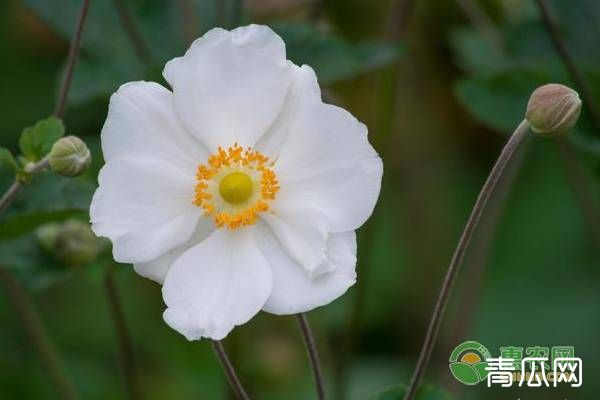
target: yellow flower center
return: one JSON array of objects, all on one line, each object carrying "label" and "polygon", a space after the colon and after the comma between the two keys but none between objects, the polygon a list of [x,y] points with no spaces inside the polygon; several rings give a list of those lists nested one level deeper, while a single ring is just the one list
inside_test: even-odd
[{"label": "yellow flower center", "polygon": [[197,182],[195,188],[195,197],[192,203],[204,210],[204,214],[213,218],[217,228],[225,227],[232,229],[254,224],[258,219],[258,215],[262,212],[268,211],[270,202],[274,199],[279,189],[279,185],[276,175],[272,169],[273,163],[265,156],[259,152],[248,148],[244,149],[236,143],[225,150],[219,147],[217,152],[210,156],[206,164],[199,164],[197,171]]},{"label": "yellow flower center", "polygon": [[219,185],[219,192],[222,198],[226,201],[233,204],[239,204],[249,199],[253,191],[253,183],[251,178],[244,172],[233,172],[222,179]]}]

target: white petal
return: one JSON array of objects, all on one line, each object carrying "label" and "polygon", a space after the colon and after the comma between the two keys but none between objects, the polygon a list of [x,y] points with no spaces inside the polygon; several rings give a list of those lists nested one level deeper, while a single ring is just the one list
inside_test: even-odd
[{"label": "white petal", "polygon": [[186,243],[171,250],[156,259],[147,262],[137,263],[134,264],[134,270],[140,275],[155,281],[156,282],[162,284],[170,268],[177,259],[186,251],[206,238],[211,233],[215,230],[215,226],[211,219],[206,217],[201,217],[198,221],[197,227],[193,235]]},{"label": "white petal", "polygon": [[278,195],[271,207],[272,212],[265,213],[260,216],[271,228],[288,255],[302,266],[310,276],[314,277],[326,272],[329,264],[323,262],[326,258],[326,253],[328,230],[328,219],[320,210],[295,198],[289,198],[285,192],[281,195]]},{"label": "white petal", "polygon": [[331,220],[330,232],[343,232],[353,230],[362,225],[371,214],[379,194],[383,169],[381,160],[367,140],[367,127],[358,121],[349,113],[338,107],[321,103],[308,103],[297,115],[291,123],[289,136],[283,145],[275,167],[281,186],[280,196],[285,194],[291,198],[297,198],[321,210]]},{"label": "white petal", "polygon": [[283,315],[304,312],[329,303],[344,294],[348,288],[354,284],[356,280],[355,268],[356,264],[356,237],[354,231],[329,235],[327,242],[327,269],[331,271],[311,279],[304,269],[287,255],[269,229],[263,225],[260,246],[271,265],[273,276],[273,286],[271,295],[262,309],[273,314]]},{"label": "white petal", "polygon": [[144,262],[153,260],[187,241],[195,230],[197,220],[201,214],[200,210],[192,204],[195,180],[194,175],[185,175],[179,169],[159,160],[116,159],[109,162],[101,170],[99,176],[99,186],[94,195],[90,209],[92,228],[97,235],[109,238],[113,244],[113,255],[117,262]]},{"label": "white petal", "polygon": [[290,127],[290,123],[296,116],[299,111],[309,103],[321,103],[321,93],[314,70],[310,66],[304,65],[300,67],[292,64],[292,82],[282,110],[273,124],[255,145],[256,149],[274,160],[277,159],[282,146],[289,134]]},{"label": "white petal", "polygon": [[149,82],[132,82],[121,86],[118,91],[111,96],[108,115],[101,134],[103,155],[106,162],[121,158],[136,158],[152,160],[159,159],[177,167],[185,172],[194,173],[197,165],[208,157],[208,152],[200,142],[185,130],[173,108],[173,95],[169,90],[155,83]]},{"label": "white petal", "polygon": [[184,123],[211,151],[216,151],[218,146],[226,147],[237,142],[243,146],[253,146],[258,139],[275,120],[281,109],[291,81],[291,63],[286,61],[285,46],[281,38],[266,26],[251,25],[230,31],[217,28],[210,31],[194,42],[184,57],[176,58],[167,63],[163,75],[173,89],[175,108]]},{"label": "white petal", "polygon": [[236,325],[241,325],[258,313],[271,293],[272,277],[270,266],[255,241],[255,228],[246,228],[234,231],[218,229],[202,242],[184,253],[173,265],[168,273],[163,286],[163,298],[168,307],[163,316],[166,322],[189,340],[196,340],[205,337],[217,340],[224,338]]}]

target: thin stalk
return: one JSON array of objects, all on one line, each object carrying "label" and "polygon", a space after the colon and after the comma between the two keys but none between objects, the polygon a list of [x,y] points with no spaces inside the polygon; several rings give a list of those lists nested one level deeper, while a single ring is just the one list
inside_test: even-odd
[{"label": "thin stalk", "polygon": [[116,334],[118,341],[119,351],[125,382],[130,400],[137,400],[141,399],[139,384],[132,340],[129,331],[127,327],[125,315],[117,287],[112,266],[108,266],[104,281],[104,288]]},{"label": "thin stalk", "polygon": [[224,347],[221,341],[214,340],[210,342],[223,368],[226,375],[228,381],[235,395],[238,400],[248,400],[250,399],[243,387],[228,356]]},{"label": "thin stalk", "polygon": [[[479,299],[484,287],[484,281],[489,253],[508,198],[525,158],[527,147],[530,143],[529,139],[517,150],[496,186],[494,195],[490,200],[482,217],[469,251],[462,268],[469,278],[468,284],[463,284],[462,291],[458,305],[448,325],[451,334],[449,339],[444,345],[449,354],[457,343],[464,341],[466,336],[471,330],[480,303]],[[446,366],[440,369],[441,380],[448,378],[446,386],[456,398],[461,398],[462,385],[457,385],[458,381],[454,379],[449,379]]]},{"label": "thin stalk", "polygon": [[[77,60],[80,48],[83,29],[87,16],[89,8],[90,0],[83,0],[82,7],[76,24],[74,36],[71,41],[66,68],[61,84],[56,104],[53,115],[58,118],[62,118],[65,110],[68,94],[72,80],[75,64]],[[24,187],[23,183],[16,180],[4,194],[0,200],[0,216],[7,209]],[[44,159],[32,167],[28,172],[33,173],[47,167],[47,160]]]},{"label": "thin stalk", "polygon": [[555,21],[552,17],[548,6],[545,0],[536,0],[540,12],[545,26],[549,33],[555,48],[562,60],[576,86],[577,86],[583,100],[584,107],[587,107],[588,111],[596,129],[600,131],[600,113],[594,100],[589,87],[585,79],[568,50],[566,44],[561,35],[558,27]]},{"label": "thin stalk", "polygon": [[13,304],[29,338],[37,351],[51,379],[60,398],[64,400],[74,400],[78,399],[74,386],[66,374],[57,351],[49,337],[38,314],[37,313],[28,295],[15,279],[7,268],[0,267],[0,281],[5,288],[6,293]]},{"label": "thin stalk", "polygon": [[317,392],[317,398],[320,400],[325,400],[325,392],[323,380],[323,376],[318,353],[314,338],[307,317],[305,313],[301,313],[297,315],[298,321],[309,358],[313,373]]},{"label": "thin stalk", "polygon": [[[24,183],[17,179],[16,178],[12,185],[7,190],[0,199],[0,217],[12,203],[24,187]],[[34,174],[48,167],[48,159],[44,158],[37,163],[33,164],[26,168],[27,173]]]},{"label": "thin stalk", "polygon": [[[45,365],[53,382],[62,399],[67,400],[73,400],[78,399],[74,386],[65,373],[56,349],[47,334],[39,317],[35,311],[28,295],[14,279],[8,270],[0,268],[0,278],[24,325],[32,344],[37,350],[42,361]],[[69,90],[73,75],[74,67],[78,57],[83,29],[89,9],[90,0],[83,0],[83,2],[77,22],[74,35],[71,41],[65,73],[62,81],[53,115],[59,118],[63,117]],[[24,187],[24,183],[16,179],[0,200],[0,216],[12,203]],[[33,174],[40,171],[48,166],[48,160],[45,158],[26,169],[28,173]]]},{"label": "thin stalk", "polygon": [[0,200],[0,217],[4,212],[15,199],[23,188],[23,184],[16,179],[10,187],[9,187]]},{"label": "thin stalk", "polygon": [[83,0],[83,2],[79,16],[76,25],[74,34],[71,41],[67,61],[66,69],[62,80],[56,105],[54,110],[53,115],[59,118],[63,117],[66,106],[67,99],[74,71],[74,68],[80,51],[83,28],[87,18],[90,2],[90,0]]},{"label": "thin stalk", "polygon": [[151,62],[151,53],[142,36],[124,0],[112,0],[113,5],[118,15],[121,24],[127,35],[138,58],[142,63],[147,64]]},{"label": "thin stalk", "polygon": [[504,147],[481,190],[460,238],[451,260],[434,308],[433,312],[417,364],[406,394],[403,400],[412,400],[425,373],[434,347],[438,337],[440,328],[449,298],[450,293],[454,285],[465,254],[487,204],[494,192],[495,188],[507,165],[529,131],[529,123],[524,119],[516,129]]}]

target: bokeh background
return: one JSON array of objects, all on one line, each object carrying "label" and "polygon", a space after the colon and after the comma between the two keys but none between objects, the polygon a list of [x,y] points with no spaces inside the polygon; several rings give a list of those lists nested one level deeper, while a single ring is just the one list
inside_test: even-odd
[{"label": "bokeh background", "polygon": [[[108,97],[123,82],[146,79],[164,82],[159,73],[167,60],[182,54],[193,39],[215,26],[232,27],[252,22],[270,24],[286,40],[289,59],[315,67],[326,101],[343,106],[368,125],[372,142],[384,159],[385,173],[380,201],[372,219],[359,232],[359,283],[340,299],[309,314],[321,355],[330,399],[401,399],[392,392],[376,397],[386,387],[408,382],[446,266],[477,194],[504,142],[522,118],[529,93],[542,83],[559,82],[579,89],[556,51],[534,0],[171,0],[93,0],[64,120],[68,134],[80,135],[93,151],[94,163],[86,175],[73,181],[45,174],[36,178],[0,222],[0,265],[8,270],[30,298],[82,399],[127,399],[105,277],[109,276],[116,286],[133,342],[142,399],[233,399],[208,341],[189,343],[162,322],[163,305],[159,286],[135,275],[130,265],[112,265],[109,251],[86,233],[87,210],[100,165],[99,134],[106,114]],[[425,382],[432,385],[420,399],[596,399],[600,388],[600,347],[597,343],[600,329],[600,207],[600,131],[585,107],[579,125],[565,141],[530,137],[500,186],[478,231],[459,278]],[[51,114],[81,0],[1,0],[0,11],[0,144],[16,152],[21,129]],[[500,346],[571,345],[585,363],[582,389],[508,389],[461,386],[449,375],[448,358],[453,347],[466,340],[479,340],[497,357]],[[226,338],[225,344],[249,393],[257,399],[315,399],[313,381],[295,318],[261,314]],[[0,399],[59,399],[4,285],[0,294]],[[548,7],[569,52],[589,87],[588,106],[600,107],[600,2],[593,0],[547,0]],[[0,166],[0,187],[4,190],[13,179],[9,170]]]}]

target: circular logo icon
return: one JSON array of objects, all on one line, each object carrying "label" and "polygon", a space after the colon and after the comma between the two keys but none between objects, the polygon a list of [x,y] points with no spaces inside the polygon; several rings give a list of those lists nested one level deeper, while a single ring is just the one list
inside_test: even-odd
[{"label": "circular logo icon", "polygon": [[454,377],[460,382],[466,385],[475,385],[485,380],[488,374],[486,370],[487,365],[487,359],[491,357],[491,354],[486,347],[479,343],[474,341],[467,341],[456,347],[450,356],[449,363],[450,370]]}]

